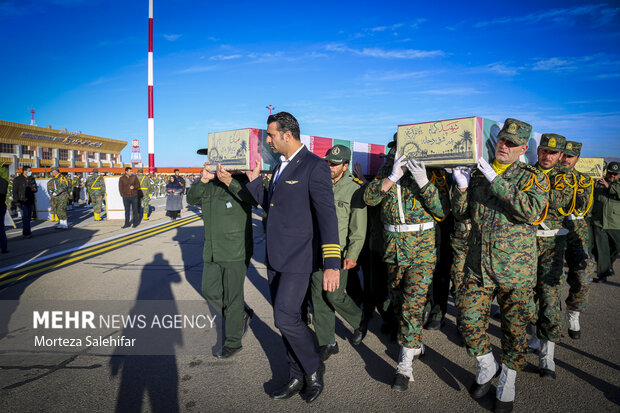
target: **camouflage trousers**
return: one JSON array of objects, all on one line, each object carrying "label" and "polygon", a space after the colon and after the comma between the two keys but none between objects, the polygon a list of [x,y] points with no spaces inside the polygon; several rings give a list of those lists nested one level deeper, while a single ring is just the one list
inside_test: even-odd
[{"label": "camouflage trousers", "polygon": [[51,213],[57,215],[60,220],[67,220],[67,213],[66,211],[69,198],[67,194],[57,196],[53,196],[50,201]]},{"label": "camouflage trousers", "polygon": [[[459,290],[464,277],[465,264],[467,255],[469,231],[455,230],[451,237],[451,245],[453,256],[452,267],[451,265],[450,273],[451,281],[453,285],[455,295]],[[458,298],[454,297],[455,301]]]},{"label": "camouflage trousers", "polygon": [[90,197],[93,208],[94,213],[102,214],[104,195],[98,194],[91,193]]},{"label": "camouflage trousers", "polygon": [[501,313],[502,347],[502,362],[514,370],[522,370],[526,364],[526,354],[527,342],[526,327],[530,320],[532,315],[533,292],[532,285],[528,283],[513,289],[506,289],[498,287],[485,287],[482,280],[467,270],[463,281],[457,294],[459,297],[457,310],[458,318],[457,324],[459,332],[463,338],[470,356],[479,356],[492,352],[488,333],[490,308],[495,292]]},{"label": "camouflage trousers", "polygon": [[140,206],[143,208],[143,213],[149,213],[150,196],[149,194],[144,193],[140,190],[138,193]]},{"label": "camouflage trousers", "polygon": [[408,266],[402,266],[392,263],[388,263],[388,284],[396,318],[399,322],[398,342],[401,346],[409,348],[419,348],[422,342],[421,335],[424,318],[423,312],[427,299],[427,294],[432,280],[437,258],[434,248],[431,253],[424,253],[415,264]]},{"label": "camouflage trousers", "polygon": [[539,338],[548,340],[554,342],[560,341],[562,327],[561,318],[561,297],[563,285],[563,272],[564,254],[566,247],[566,236],[555,236],[553,237],[537,237],[538,262],[537,265],[537,284],[535,290],[534,299],[537,305],[537,331]]},{"label": "camouflage trousers", "polygon": [[592,275],[595,270],[595,263],[589,253],[589,230],[587,221],[584,219],[579,220],[569,221],[567,228],[572,231],[567,235],[567,241],[565,259],[568,267],[567,282],[570,287],[568,296],[565,302],[568,309],[581,312],[586,310],[590,286],[592,279]]}]

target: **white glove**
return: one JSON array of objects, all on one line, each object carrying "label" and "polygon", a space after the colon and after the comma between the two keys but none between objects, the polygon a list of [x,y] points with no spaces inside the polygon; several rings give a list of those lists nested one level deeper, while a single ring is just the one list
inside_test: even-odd
[{"label": "white glove", "polygon": [[422,161],[418,162],[413,158],[407,161],[407,167],[411,173],[419,188],[423,188],[429,181],[426,172],[425,166]]},{"label": "white glove", "polygon": [[477,167],[484,175],[487,179],[491,184],[498,175],[492,167],[485,159],[481,157],[478,161]]},{"label": "white glove", "polygon": [[405,173],[406,163],[406,155],[402,155],[402,156],[394,160],[394,162],[391,174],[388,177],[389,180],[395,183],[399,181]]},{"label": "white glove", "polygon": [[459,166],[453,169],[453,177],[459,189],[464,189],[468,187],[470,179],[471,171],[470,167]]}]

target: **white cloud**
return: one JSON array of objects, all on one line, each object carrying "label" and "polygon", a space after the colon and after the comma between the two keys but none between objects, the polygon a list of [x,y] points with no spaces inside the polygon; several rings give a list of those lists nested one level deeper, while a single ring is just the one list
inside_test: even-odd
[{"label": "white cloud", "polygon": [[367,73],[362,77],[366,81],[396,81],[410,79],[417,79],[426,77],[437,73],[435,70],[434,72],[428,71],[398,72],[394,71],[389,71],[387,72],[371,72]]},{"label": "white cloud", "polygon": [[218,54],[220,55],[215,55],[210,57],[209,60],[219,61],[223,61],[237,59],[241,58],[244,56],[241,54],[226,55]]},{"label": "white cloud", "polygon": [[326,45],[325,50],[333,52],[349,53],[361,56],[390,59],[416,59],[441,56],[446,54],[440,50],[429,50],[429,51],[413,49],[397,49],[389,50],[377,47],[373,48],[354,49],[342,44],[334,43]]},{"label": "white cloud", "polygon": [[192,66],[185,69],[180,70],[176,72],[177,74],[198,73],[206,72],[214,70],[218,67],[217,66],[211,65],[209,66]]},{"label": "white cloud", "polygon": [[173,42],[179,39],[182,35],[180,34],[164,34],[163,37],[167,40]]},{"label": "white cloud", "polygon": [[568,23],[574,23],[577,19],[581,24],[583,17],[588,16],[596,21],[598,26],[609,23],[620,11],[618,8],[610,8],[604,4],[597,5],[592,5],[578,6],[567,8],[559,8],[539,11],[522,16],[509,16],[501,17],[491,20],[479,22],[473,25],[476,28],[482,28],[494,25],[517,24],[538,24],[542,22],[548,22],[557,23],[561,22]]},{"label": "white cloud", "polygon": [[432,95],[437,95],[441,96],[446,95],[467,95],[478,94],[485,93],[475,88],[467,87],[457,87],[453,88],[435,89],[421,91],[417,93]]}]

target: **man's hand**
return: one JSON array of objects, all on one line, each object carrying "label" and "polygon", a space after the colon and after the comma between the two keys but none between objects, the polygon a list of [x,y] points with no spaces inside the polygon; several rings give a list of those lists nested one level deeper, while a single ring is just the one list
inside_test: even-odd
[{"label": "man's hand", "polygon": [[471,168],[464,166],[459,166],[453,169],[453,176],[456,182],[459,189],[466,189],[469,185],[470,178],[471,172]]},{"label": "man's hand", "polygon": [[402,154],[399,158],[394,160],[392,171],[388,178],[388,179],[394,183],[398,182],[405,172],[407,168],[407,160],[406,155]]},{"label": "man's hand", "polygon": [[206,162],[205,161],[203,170],[201,170],[200,175],[200,181],[204,183],[208,183],[211,180],[215,178],[215,174],[213,173],[209,170],[210,166],[210,162]]},{"label": "man's hand", "polygon": [[354,268],[356,265],[357,267],[357,262],[349,258],[345,258],[343,264],[343,268],[344,270],[348,270]]},{"label": "man's hand", "polygon": [[487,179],[491,184],[498,175],[493,168],[485,159],[481,157],[478,161],[477,167],[483,174]]},{"label": "man's hand", "polygon": [[606,187],[604,188],[609,188],[610,184],[609,183],[605,178],[602,178],[598,180],[598,184],[599,183]]},{"label": "man's hand", "polygon": [[330,292],[334,292],[339,286],[339,281],[340,275],[339,270],[331,269],[326,269],[323,273],[323,290]]},{"label": "man's hand", "polygon": [[258,160],[256,160],[256,164],[253,170],[245,172],[250,182],[254,181],[260,174],[260,161]]},{"label": "man's hand", "polygon": [[222,165],[218,163],[217,168],[217,176],[219,180],[227,186],[229,186],[232,180],[232,175],[227,171],[225,169]]},{"label": "man's hand", "polygon": [[418,162],[418,161],[412,158],[407,161],[407,166],[419,188],[423,188],[427,185],[429,181],[426,172],[425,166],[422,161]]},{"label": "man's hand", "polygon": [[134,186],[132,185],[130,185],[130,189],[133,190],[134,188]]}]

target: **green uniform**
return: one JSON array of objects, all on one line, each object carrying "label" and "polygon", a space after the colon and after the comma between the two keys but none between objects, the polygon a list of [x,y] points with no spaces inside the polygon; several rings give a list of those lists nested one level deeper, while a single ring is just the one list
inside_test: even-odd
[{"label": "green uniform", "polygon": [[457,221],[471,220],[472,226],[469,239],[464,279],[457,294],[458,299],[459,331],[466,344],[468,353],[473,356],[481,356],[491,352],[490,340],[487,334],[489,313],[494,291],[496,292],[501,311],[503,362],[511,369],[520,371],[526,364],[526,326],[532,317],[533,289],[536,279],[536,266],[532,257],[536,257],[536,227],[530,224],[540,217],[547,202],[547,182],[545,174],[533,167],[518,161],[491,182],[477,169],[473,170],[467,191],[454,190],[452,199],[453,211]]},{"label": "green uniform", "polygon": [[444,219],[449,212],[449,199],[430,182],[422,188],[418,187],[408,171],[403,177],[386,192],[381,191],[383,179],[376,179],[367,186],[364,195],[365,202],[370,206],[381,205],[381,219],[384,225],[385,250],[383,258],[388,267],[388,284],[393,303],[395,316],[399,322],[398,343],[405,348],[420,348],[422,344],[421,333],[423,322],[423,311],[437,258],[435,232],[436,220]]},{"label": "green uniform", "polygon": [[558,164],[547,173],[551,187],[548,194],[549,199],[546,216],[538,226],[537,235],[537,284],[535,290],[535,301],[537,305],[537,333],[539,338],[555,342],[559,342],[561,335],[561,298],[563,283],[563,271],[564,255],[566,247],[566,237],[568,230],[562,226],[564,219],[574,208],[575,191],[573,187],[577,180],[570,170]]},{"label": "green uniform", "polygon": [[[597,273],[599,278],[605,278],[609,276],[615,260],[620,250],[620,181],[617,180],[609,184],[609,188],[606,188],[603,184],[597,183],[594,190],[594,201],[592,209],[592,226],[597,257]],[[612,161],[608,168],[617,163]]]},{"label": "green uniform", "polygon": [[72,196],[71,198],[71,202],[76,203],[80,202],[79,201],[79,196],[80,192],[79,192],[81,185],[81,179],[79,176],[75,175],[71,181],[71,190],[70,192]]},{"label": "green uniform", "polygon": [[138,191],[138,195],[144,214],[149,214],[149,207],[150,199],[152,195],[152,192],[150,178],[147,174],[138,174],[137,177],[140,183],[140,187]]},{"label": "green uniform", "polygon": [[199,181],[192,186],[187,195],[187,203],[201,207],[205,233],[203,255],[202,293],[225,319],[225,346],[231,348],[240,348],[244,324],[244,294],[243,287],[248,265],[253,253],[252,220],[252,206],[257,204],[243,184],[234,178],[228,187],[215,178],[207,183]]},{"label": "green uniform", "polygon": [[88,195],[90,197],[93,208],[94,213],[101,214],[102,210],[104,197],[106,192],[105,181],[103,176],[92,174],[94,175],[90,175],[85,184]]},{"label": "green uniform", "polygon": [[67,213],[66,211],[69,198],[69,184],[66,178],[63,175],[59,174],[54,178],[50,179],[47,184],[47,190],[50,197],[50,205],[51,213],[57,215],[60,220],[67,220]]},{"label": "green uniform", "polygon": [[[363,193],[360,181],[355,178],[347,171],[333,186],[334,198],[338,223],[338,230],[341,250],[343,259],[348,258],[356,262],[364,244],[366,232],[367,218],[366,206],[363,199]],[[313,323],[319,346],[335,343],[335,310],[354,328],[359,328],[362,317],[362,311],[345,291],[349,271],[340,269],[340,286],[333,292],[323,291],[323,270],[312,273],[311,286],[311,294],[314,313]]]}]

